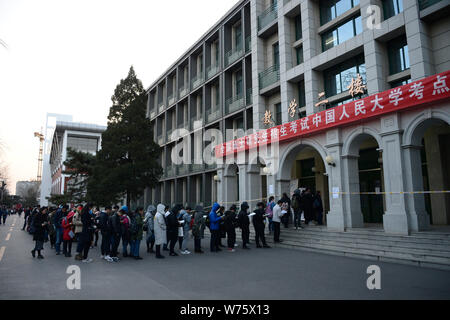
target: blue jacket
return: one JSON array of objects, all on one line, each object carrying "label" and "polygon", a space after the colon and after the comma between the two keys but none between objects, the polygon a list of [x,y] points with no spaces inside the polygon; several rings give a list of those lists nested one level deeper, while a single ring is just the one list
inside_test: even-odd
[{"label": "blue jacket", "polygon": [[217,203],[214,203],[212,210],[209,215],[210,225],[210,229],[213,230],[219,230],[219,226],[221,219],[217,214],[216,212],[220,207],[221,206]]}]

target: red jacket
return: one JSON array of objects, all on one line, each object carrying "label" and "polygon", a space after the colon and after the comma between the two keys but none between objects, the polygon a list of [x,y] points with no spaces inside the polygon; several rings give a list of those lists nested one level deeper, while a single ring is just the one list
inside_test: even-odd
[{"label": "red jacket", "polygon": [[62,222],[63,234],[63,240],[68,241],[73,239],[69,236],[69,232],[72,230],[72,226],[69,224],[71,223],[67,218],[63,218]]}]

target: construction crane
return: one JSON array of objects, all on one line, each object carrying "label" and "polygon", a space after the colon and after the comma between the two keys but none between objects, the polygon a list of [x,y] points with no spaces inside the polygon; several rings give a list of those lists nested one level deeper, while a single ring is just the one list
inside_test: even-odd
[{"label": "construction crane", "polygon": [[35,137],[39,138],[40,142],[39,154],[38,161],[38,166],[37,181],[40,182],[42,181],[42,172],[43,154],[43,147],[44,141],[45,139],[43,134],[42,133],[42,127],[41,129],[41,133],[37,132],[34,133],[34,137]]}]

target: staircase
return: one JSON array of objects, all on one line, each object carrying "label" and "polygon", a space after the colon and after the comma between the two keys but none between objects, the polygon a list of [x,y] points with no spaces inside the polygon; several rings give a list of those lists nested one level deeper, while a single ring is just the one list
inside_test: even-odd
[{"label": "staircase", "polygon": [[[273,244],[273,235],[269,235],[266,227],[266,242],[273,247],[295,249],[364,259],[413,265],[444,270],[450,270],[450,233],[436,231],[413,233],[409,236],[393,235],[386,234],[382,229],[371,228],[359,229],[351,229],[345,232],[331,231],[325,227],[317,226],[308,226],[301,230],[296,230],[291,227],[286,230],[282,225],[280,238],[284,241],[280,244]],[[250,241],[254,244],[255,233],[251,225]],[[241,241],[241,231],[237,228],[237,240]]]}]

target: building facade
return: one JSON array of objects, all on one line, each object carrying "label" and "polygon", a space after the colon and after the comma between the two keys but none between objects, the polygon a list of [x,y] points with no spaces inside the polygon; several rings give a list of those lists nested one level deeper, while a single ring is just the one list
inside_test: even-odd
[{"label": "building facade", "polygon": [[[227,206],[247,200],[252,206],[272,195],[278,197],[299,187],[307,187],[322,193],[328,228],[342,230],[373,224],[382,224],[386,232],[407,234],[411,231],[427,229],[432,224],[445,225],[450,223],[450,198],[448,192],[449,176],[450,99],[427,104],[310,134],[279,144],[277,150],[263,157],[249,151],[243,152],[244,160],[232,159],[224,164],[201,162],[198,158],[224,142],[248,136],[249,130],[259,131],[309,117],[328,110],[450,70],[450,21],[447,17],[450,7],[448,1],[403,0],[278,0],[248,0],[239,2],[159,78],[148,89],[148,116],[153,124],[155,139],[163,148],[161,162],[166,172],[158,185],[148,189],[142,201],[146,203],[181,203],[191,205],[201,203],[206,207],[217,201]],[[353,96],[348,89],[359,78],[365,88],[360,95]],[[406,191],[441,191],[433,194],[401,194]],[[297,108],[293,114],[290,108],[295,98]],[[184,161],[181,165],[173,161],[180,156]],[[221,139],[210,132],[221,132]],[[330,157],[334,159],[332,167],[327,161]]]},{"label": "building facade", "polygon": [[101,148],[101,142],[102,134],[106,129],[106,127],[92,124],[78,123],[73,122],[57,121],[53,134],[51,146],[51,150],[49,160],[49,164],[51,175],[51,195],[61,195],[65,193],[70,182],[69,176],[63,172],[67,169],[64,164],[67,158],[67,150],[70,148],[76,151],[80,151],[93,154],[95,155]]}]

